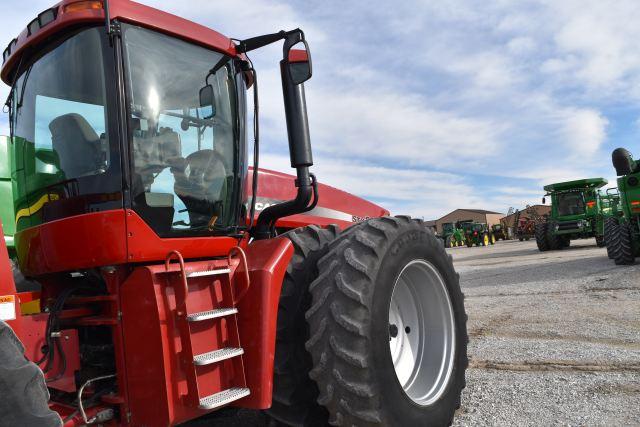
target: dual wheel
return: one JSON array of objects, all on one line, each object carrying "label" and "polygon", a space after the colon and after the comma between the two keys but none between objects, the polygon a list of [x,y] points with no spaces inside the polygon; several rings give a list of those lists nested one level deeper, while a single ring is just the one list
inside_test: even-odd
[{"label": "dual wheel", "polygon": [[630,265],[635,263],[636,249],[637,242],[635,242],[634,231],[632,224],[624,220],[620,221],[616,218],[610,217],[605,220],[605,234],[604,238],[607,246],[607,251],[609,258],[613,259],[617,265]]},{"label": "dual wheel", "polygon": [[420,222],[406,217],[374,218],[353,226],[339,235],[335,229],[321,229],[311,226],[288,233],[295,250],[283,287],[278,323],[273,407],[267,413],[285,425],[304,426],[320,425],[361,426],[449,425],[459,404],[467,362],[466,316],[458,279],[449,256],[433,233]]},{"label": "dual wheel", "polygon": [[534,233],[538,249],[541,251],[555,250],[564,249],[570,246],[570,237],[556,234],[553,229],[553,224],[545,222],[536,224]]}]

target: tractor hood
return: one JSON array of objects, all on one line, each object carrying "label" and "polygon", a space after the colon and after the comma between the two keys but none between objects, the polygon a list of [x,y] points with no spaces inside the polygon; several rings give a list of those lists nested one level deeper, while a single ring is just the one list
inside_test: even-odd
[{"label": "tractor hood", "polygon": [[[276,227],[289,229],[312,224],[323,226],[333,224],[339,225],[342,229],[369,218],[389,215],[389,211],[375,204],[356,196],[330,186],[319,183],[319,200],[317,206],[311,211],[304,213],[282,218],[276,222]],[[296,178],[291,175],[261,168],[259,171],[258,192],[256,203],[256,214],[254,222],[261,211],[270,206],[295,197],[296,189],[294,182]],[[251,182],[245,187],[251,189]],[[249,172],[249,181],[253,175]]]}]

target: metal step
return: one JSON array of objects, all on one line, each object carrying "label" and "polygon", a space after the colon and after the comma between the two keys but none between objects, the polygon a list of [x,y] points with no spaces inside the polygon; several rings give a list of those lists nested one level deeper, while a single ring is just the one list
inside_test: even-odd
[{"label": "metal step", "polygon": [[199,409],[209,410],[214,409],[220,407],[247,396],[250,394],[250,390],[247,388],[243,388],[235,387],[214,394],[200,399]]},{"label": "metal step", "polygon": [[194,364],[199,366],[204,365],[215,363],[238,356],[244,354],[244,350],[241,348],[224,348],[221,349],[205,353],[194,356]]},{"label": "metal step", "polygon": [[188,273],[187,276],[188,278],[195,277],[211,276],[216,275],[226,274],[230,273],[231,270],[228,268],[224,269],[210,270],[201,271],[197,271]]},{"label": "metal step", "polygon": [[237,314],[238,312],[237,308],[221,308],[190,314],[187,317],[187,321],[192,322],[201,321],[211,319]]}]

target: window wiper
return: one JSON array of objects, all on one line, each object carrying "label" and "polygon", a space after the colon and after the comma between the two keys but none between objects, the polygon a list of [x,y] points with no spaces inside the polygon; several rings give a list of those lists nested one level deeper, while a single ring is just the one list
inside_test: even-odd
[{"label": "window wiper", "polygon": [[27,82],[29,78],[31,72],[33,68],[33,64],[31,64],[27,70],[26,69],[21,87],[19,100],[16,104],[16,110],[18,110],[22,107],[26,85]]}]

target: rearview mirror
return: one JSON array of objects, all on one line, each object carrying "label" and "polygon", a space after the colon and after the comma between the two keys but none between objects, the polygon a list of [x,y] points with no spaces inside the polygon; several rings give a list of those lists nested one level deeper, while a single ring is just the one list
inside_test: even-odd
[{"label": "rearview mirror", "polygon": [[207,85],[200,89],[199,97],[200,101],[200,107],[213,107],[215,104],[214,93],[212,85]]},{"label": "rearview mirror", "polygon": [[215,97],[213,87],[212,85],[207,85],[200,89],[199,98],[200,106],[204,111],[203,118],[208,119],[214,117],[216,112],[215,105]]},{"label": "rearview mirror", "polygon": [[546,197],[543,197],[542,200],[542,204],[546,204]]},{"label": "rearview mirror", "polygon": [[312,74],[312,68],[309,50],[305,40],[303,40],[292,46],[288,53],[288,69],[293,83],[296,85],[303,83],[311,78]]}]

